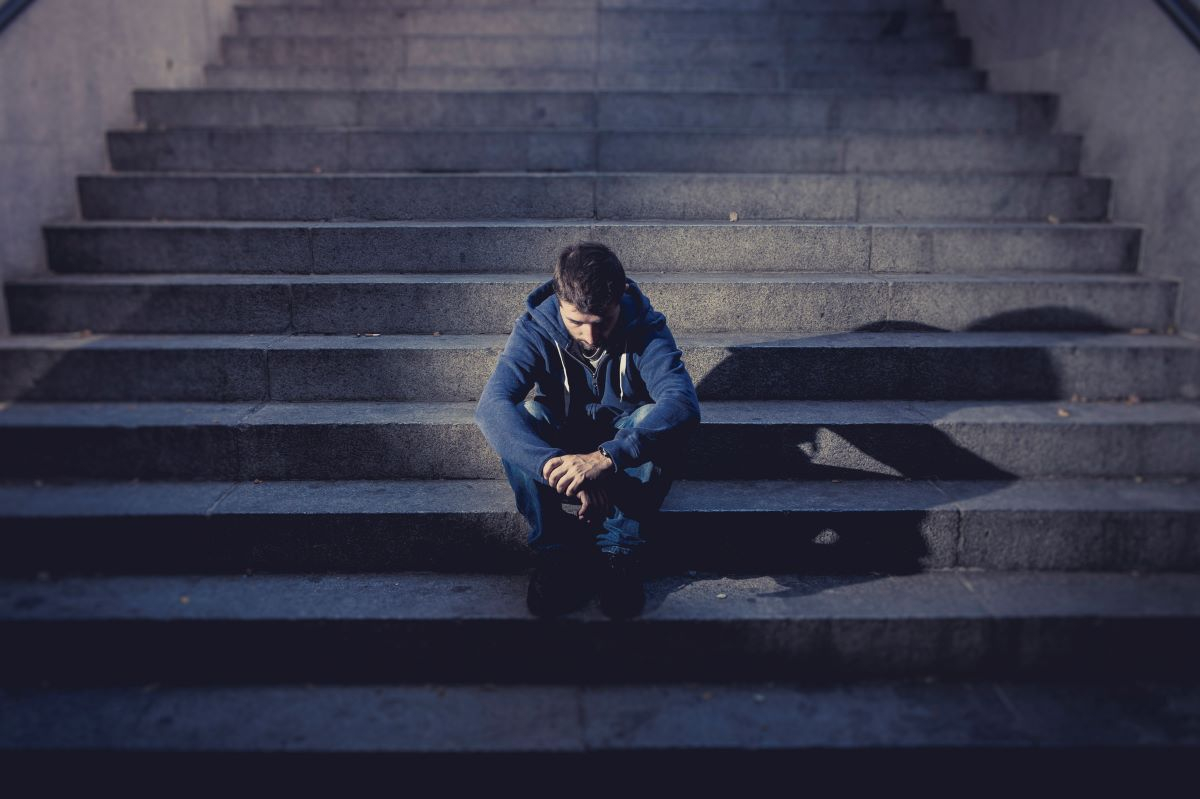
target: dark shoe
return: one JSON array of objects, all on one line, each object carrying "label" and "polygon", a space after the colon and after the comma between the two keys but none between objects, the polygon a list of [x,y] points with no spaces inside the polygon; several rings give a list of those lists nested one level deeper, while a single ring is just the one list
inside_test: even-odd
[{"label": "dark shoe", "polygon": [[590,600],[594,592],[594,583],[584,557],[578,553],[562,549],[534,552],[535,565],[529,581],[527,593],[527,607],[532,614],[539,617],[550,617],[577,610]]},{"label": "dark shoe", "polygon": [[602,553],[599,596],[601,610],[609,617],[615,619],[628,619],[638,615],[642,612],[645,602],[645,594],[640,566],[635,555],[617,553]]}]

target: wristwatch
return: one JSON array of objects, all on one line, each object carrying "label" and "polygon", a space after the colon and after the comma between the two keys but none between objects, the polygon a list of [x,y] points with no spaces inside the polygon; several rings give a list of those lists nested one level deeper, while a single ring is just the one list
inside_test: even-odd
[{"label": "wristwatch", "polygon": [[612,471],[615,472],[618,470],[615,461],[609,453],[601,447],[598,447],[598,451],[602,453],[608,460],[612,466]]}]

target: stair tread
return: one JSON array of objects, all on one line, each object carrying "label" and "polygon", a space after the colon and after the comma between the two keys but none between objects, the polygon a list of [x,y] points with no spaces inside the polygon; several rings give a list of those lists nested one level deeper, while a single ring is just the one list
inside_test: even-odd
[{"label": "stair tread", "polygon": [[591,170],[542,172],[522,170],[495,171],[487,170],[439,171],[386,171],[304,172],[286,173],[272,172],[188,171],[145,170],[111,173],[80,173],[79,178],[96,181],[201,180],[229,179],[243,181],[256,180],[289,181],[305,180],[318,181],[357,179],[405,179],[439,181],[461,180],[476,181],[499,178],[544,181],[553,181],[607,178],[626,178],[731,181],[738,180],[763,182],[777,180],[796,182],[807,180],[880,180],[918,183],[922,181],[995,183],[1022,182],[1096,182],[1108,180],[1100,177],[1046,173],[907,173],[899,176],[894,173],[858,171],[854,173],[811,171],[793,173],[618,170],[595,171]]},{"label": "stair tread", "polygon": [[[638,272],[626,269],[626,274],[641,284],[725,284],[738,283],[765,284],[812,284],[827,283],[850,284],[912,284],[1013,285],[1067,283],[1083,286],[1096,285],[1137,286],[1175,284],[1178,279],[1138,273],[1036,272],[961,273],[747,272]],[[420,284],[443,285],[514,284],[535,286],[544,281],[544,277],[522,273],[457,272],[453,273],[390,273],[376,272],[297,274],[192,272],[136,273],[104,272],[100,273],[67,273],[15,276],[6,280],[5,285],[51,286],[56,285],[114,286],[129,285],[280,285],[303,284]]]},{"label": "stair tread", "polygon": [[[1137,574],[1073,572],[932,571],[907,575],[766,575],[734,576],[704,574],[649,578],[646,582],[648,607],[639,623],[676,622],[714,623],[793,620],[1052,618],[1085,619],[1100,617],[1129,619],[1200,618],[1200,574]],[[404,572],[368,574],[277,574],[72,577],[0,580],[0,622],[129,619],[148,621],[226,620],[250,622],[291,619],[330,620],[453,621],[495,619],[517,624],[541,624],[525,607],[525,574],[462,574]],[[566,622],[610,624],[597,608],[587,607]]]},{"label": "stair tread", "polygon": [[369,221],[259,220],[249,221],[227,220],[73,220],[43,225],[46,230],[93,229],[203,229],[226,230],[281,229],[325,229],[340,230],[408,228],[593,228],[683,227],[706,228],[826,228],[975,230],[984,231],[1093,231],[1130,232],[1142,230],[1138,225],[1105,222],[979,221],[910,220],[904,221],[882,221],[740,220],[735,223],[722,220],[642,219],[622,219],[566,218],[541,219],[527,218],[506,219],[454,219]]},{"label": "stair tread", "polygon": [[[799,682],[703,682],[600,685],[586,683],[505,685],[451,684],[148,686],[78,689],[0,689],[0,749],[60,749],[166,751],[191,749],[199,739],[215,750],[267,752],[557,752],[672,749],[711,750],[801,749],[819,752],[890,747],[906,750],[1100,746],[1148,749],[1166,745],[1196,745],[1195,718],[1200,689],[1194,684],[1145,680],[1114,685],[1044,681],[988,681],[862,680],[812,685]],[[90,723],[65,725],[63,719],[87,719]]]},{"label": "stair tread", "polygon": [[[1063,426],[1119,424],[1123,425],[1200,424],[1200,402],[1162,400],[1142,402],[1032,402],[1024,401],[770,400],[714,401],[701,401],[702,424],[899,425],[928,424],[1048,424]],[[280,402],[12,402],[0,402],[0,427],[30,426],[43,427],[125,427],[179,425],[351,425],[355,424],[474,425],[475,402],[356,401]]]},{"label": "stair tread", "polygon": [[[153,88],[136,88],[133,94],[145,97],[159,96],[180,98],[231,95],[245,95],[260,96],[274,94],[300,95],[305,97],[359,95],[377,95],[403,97],[416,94],[437,95],[573,95],[584,98],[600,95],[651,95],[655,96],[696,95],[718,95],[748,100],[758,97],[798,97],[809,96],[827,98],[830,94],[845,95],[849,99],[862,99],[873,96],[891,100],[898,95],[926,96],[934,95],[942,99],[989,98],[994,100],[1047,99],[1055,96],[1049,92],[1008,92],[988,90],[956,91],[951,93],[931,88],[857,88],[819,89],[800,88],[788,89],[708,89],[701,91],[680,91],[673,89],[628,89],[606,88],[574,89],[324,89],[300,88],[274,89],[211,87],[180,87],[167,89]],[[971,69],[962,65],[957,70]]]},{"label": "stair tread", "polygon": [[[505,480],[444,480],[172,481],[112,481],[110,480],[0,481],[0,518],[315,514],[341,516],[380,514],[461,514],[514,512],[512,491]],[[675,480],[663,506],[664,512],[742,511],[746,512],[793,511],[797,512],[986,511],[1092,512],[1147,511],[1200,512],[1200,483],[1195,479],[1074,478],[1004,481],[956,480],[850,480],[841,482],[788,480]]]},{"label": "stair tread", "polygon": [[[1200,349],[1200,340],[1184,335],[1173,335],[1078,332],[973,332],[896,332],[758,333],[751,332],[682,334],[675,339],[682,346],[717,347],[820,348],[929,347],[935,348],[1062,347]],[[196,347],[227,349],[422,349],[503,348],[509,336],[502,334],[446,334],[442,335],[390,334],[91,334],[64,333],[60,334],[16,334],[0,338],[0,351],[40,347],[53,350],[92,349],[136,349],[145,348],[184,349]]]}]

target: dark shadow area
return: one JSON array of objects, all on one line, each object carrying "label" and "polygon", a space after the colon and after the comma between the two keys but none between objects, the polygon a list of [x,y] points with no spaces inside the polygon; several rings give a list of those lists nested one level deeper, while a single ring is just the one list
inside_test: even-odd
[{"label": "dark shadow area", "polygon": [[[930,425],[867,424],[838,426],[834,436],[871,463],[870,469],[814,463],[825,428],[785,424],[763,432],[730,429],[709,434],[708,445],[694,439],[683,475],[692,479],[739,479],[731,473],[748,460],[738,453],[766,451],[766,457],[749,461],[742,480],[802,480],[823,486],[817,493],[826,509],[815,512],[794,506],[772,507],[772,497],[760,497],[761,512],[734,511],[687,514],[685,522],[675,522],[669,512],[659,517],[655,568],[673,582],[649,601],[648,610],[692,579],[676,577],[691,570],[706,577],[753,573],[796,576],[785,589],[792,595],[819,592],[822,583],[801,579],[806,575],[862,575],[862,580],[953,565],[958,533],[957,511],[949,498],[930,482],[926,493],[913,492],[919,481],[960,480],[1014,481],[1017,477],[960,445]],[[785,354],[769,347],[789,344],[787,339],[758,342],[754,347],[734,348],[696,383],[700,401],[762,400],[977,400],[1061,398],[1063,390],[1055,366],[1043,347],[974,347],[958,353],[897,344],[866,348],[841,347],[845,334],[820,335],[833,346],[797,349]],[[1111,327],[1093,315],[1062,307],[1039,307],[1001,313],[971,323],[969,332],[1060,329],[1105,330]],[[889,485],[904,493],[906,501],[884,504],[889,510],[848,507],[835,498],[861,480],[878,481],[885,496]],[[862,326],[853,332],[950,332],[913,321],[887,320]],[[696,460],[700,451],[730,452],[730,459]],[[954,503],[970,498],[956,493]]]},{"label": "dark shadow area", "polygon": [[[896,424],[791,425],[784,421],[761,429],[755,424],[724,425],[697,432],[676,479],[733,481],[778,480],[820,487],[820,509],[758,495],[722,510],[719,503],[706,503],[702,512],[664,513],[646,536],[659,550],[649,564],[657,572],[845,574],[902,573],[953,565],[954,512],[930,482],[935,479],[1012,480],[1013,476],[929,426]],[[59,517],[9,518],[10,545],[2,571],[7,574],[64,573],[226,573],[317,570],[345,572],[413,569],[505,573],[527,566],[524,523],[515,513],[492,512],[408,514],[401,511],[376,514],[341,513],[128,515],[69,513]],[[755,345],[732,347],[697,382],[701,402],[746,399],[838,400],[937,399],[976,400],[1060,398],[1064,393],[1053,363],[1042,347],[976,346],[962,351],[914,346],[899,339],[858,347],[845,346],[848,335],[887,329],[915,334],[948,331],[915,322],[880,321],[847,333],[806,334],[804,341],[828,346],[789,347],[790,339],[758,339]],[[1102,320],[1070,309],[1030,308],[974,321],[971,331],[1014,330],[1060,320],[1055,327],[1105,330]],[[43,361],[44,373],[26,375],[31,386],[18,397],[47,398],[43,390],[78,379],[75,361],[88,347],[87,343]],[[900,503],[883,496],[876,507],[847,507],[844,491],[866,481],[911,493]],[[90,380],[119,365],[98,363],[83,376]],[[193,373],[191,383],[202,390],[208,379]],[[838,463],[828,463],[829,446],[838,447]],[[184,375],[169,374],[165,381],[179,387]],[[122,379],[103,393],[120,392]],[[54,481],[78,482],[71,474]]]}]

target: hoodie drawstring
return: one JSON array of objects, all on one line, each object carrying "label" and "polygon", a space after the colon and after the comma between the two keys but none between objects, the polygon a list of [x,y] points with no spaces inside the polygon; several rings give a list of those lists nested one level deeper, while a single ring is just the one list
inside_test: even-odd
[{"label": "hoodie drawstring", "polygon": [[556,348],[558,352],[563,369],[564,397],[564,420],[570,417],[569,411],[570,403],[570,390],[567,369],[561,347],[556,340],[555,342]]},{"label": "hoodie drawstring", "polygon": [[626,342],[620,359],[619,378],[620,401],[624,402],[624,378],[627,361],[627,342]]},{"label": "hoodie drawstring", "polygon": [[[564,418],[569,418],[570,398],[570,389],[567,368],[561,346],[555,339],[555,344],[563,370],[564,398]],[[620,401],[624,402],[624,382],[628,359],[628,344],[626,340],[620,360],[618,381]]]}]

